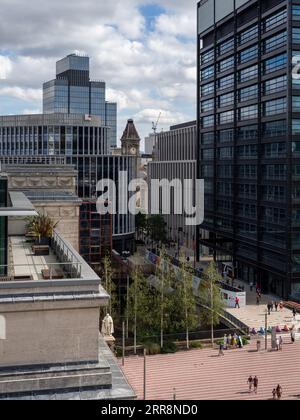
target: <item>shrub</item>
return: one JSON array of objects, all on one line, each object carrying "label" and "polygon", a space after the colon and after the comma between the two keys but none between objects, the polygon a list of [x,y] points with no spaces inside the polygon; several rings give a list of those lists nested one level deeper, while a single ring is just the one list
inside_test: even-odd
[{"label": "shrub", "polygon": [[190,345],[190,349],[202,349],[203,347],[203,345],[199,342],[191,342]]},{"label": "shrub", "polygon": [[163,349],[161,351],[162,354],[165,354],[176,353],[178,349],[175,343],[171,342],[165,342],[164,345]]},{"label": "shrub", "polygon": [[160,354],[161,351],[160,346],[158,343],[152,342],[145,342],[144,345],[148,355],[155,355]]}]

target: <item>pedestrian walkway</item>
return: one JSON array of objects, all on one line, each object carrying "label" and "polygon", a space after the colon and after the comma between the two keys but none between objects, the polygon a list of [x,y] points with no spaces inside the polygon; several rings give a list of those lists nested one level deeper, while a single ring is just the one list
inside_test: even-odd
[{"label": "pedestrian walkway", "polygon": [[[268,302],[273,301],[279,301],[279,298],[271,295],[263,295],[262,297],[261,304],[258,306],[256,302],[256,292],[252,291],[251,293],[249,285],[245,284],[242,282],[236,282],[236,284],[240,284],[245,286],[246,294],[247,304],[244,308],[238,309],[227,309],[227,313],[228,312],[237,318],[251,329],[253,328],[258,329],[265,326],[265,316]],[[293,315],[291,310],[284,308],[281,312],[278,307],[278,312],[274,310],[268,318],[268,327],[278,327],[284,328],[284,326],[292,327],[294,325],[300,324],[300,318],[297,322],[293,321]]]},{"label": "pedestrian walkway", "polygon": [[[193,350],[169,355],[147,356],[147,400],[171,400],[175,392],[177,400],[265,400],[272,399],[272,391],[279,383],[283,388],[283,400],[300,400],[300,365],[298,361],[300,349],[300,341],[293,345],[289,343],[289,338],[285,336],[284,341],[283,352],[267,352],[263,351],[258,354],[255,350],[255,342],[241,350],[234,350],[226,351],[224,357],[218,357],[218,350],[207,349],[203,350]],[[139,399],[143,399],[143,357],[130,357],[125,359],[124,371],[131,385],[134,389]],[[247,380],[250,375],[259,377],[259,387],[257,395],[249,392]]]}]

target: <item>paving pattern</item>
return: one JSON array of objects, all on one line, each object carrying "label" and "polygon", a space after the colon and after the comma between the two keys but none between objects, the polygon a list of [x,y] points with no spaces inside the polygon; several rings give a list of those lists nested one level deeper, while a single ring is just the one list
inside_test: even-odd
[{"label": "paving pattern", "polygon": [[[172,355],[147,356],[147,400],[172,400],[176,387],[176,400],[267,400],[272,399],[272,391],[279,383],[283,388],[283,400],[300,400],[300,340],[294,344],[290,344],[289,336],[285,336],[283,352],[255,352],[255,342],[241,350],[231,350],[225,353],[225,357],[218,357],[218,350],[207,349],[203,350],[192,350],[188,352],[182,352]],[[143,399],[143,357],[128,357],[123,370],[139,399]],[[259,379],[259,387],[258,394],[249,393],[247,380],[250,375],[257,375]]]}]

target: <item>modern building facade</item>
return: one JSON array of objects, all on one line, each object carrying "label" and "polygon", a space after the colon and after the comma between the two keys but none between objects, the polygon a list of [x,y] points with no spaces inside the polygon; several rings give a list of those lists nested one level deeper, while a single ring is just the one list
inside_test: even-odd
[{"label": "modern building facade", "polygon": [[298,77],[293,76],[293,69],[300,60],[300,2],[288,0],[229,0],[222,2],[215,0],[204,0],[198,3],[198,87],[199,175],[205,178],[205,221],[202,227],[207,232],[204,239],[199,232],[199,243],[213,248],[217,261],[232,261],[237,277],[260,284],[263,291],[272,292],[284,297],[300,298],[300,185],[299,181],[300,159],[300,86]]},{"label": "modern building facade", "polygon": [[[194,121],[171,127],[170,131],[157,134],[153,155],[153,161],[148,163],[148,180],[150,189],[149,198],[149,211],[156,206],[151,200],[151,180],[161,180],[165,179],[171,182],[175,180],[180,180],[183,186],[185,179],[195,180],[197,174],[197,126],[196,121]],[[171,210],[170,215],[164,215],[167,226],[168,237],[173,241],[187,248],[195,249],[196,233],[196,227],[186,226],[185,220],[186,214],[177,215],[174,211],[174,200],[170,196],[171,206]],[[162,213],[162,204],[158,202],[159,206],[157,212]],[[182,204],[184,208],[184,202]]]},{"label": "modern building facade", "polygon": [[102,81],[90,81],[90,64],[89,57],[71,54],[56,63],[56,79],[45,83],[43,87],[43,113],[48,114],[60,113],[65,114],[79,114],[88,116],[93,115],[101,117],[101,125],[110,127],[109,138],[109,147],[117,147],[117,103],[106,102],[106,84]]},{"label": "modern building facade", "polygon": [[[118,192],[119,184],[119,174],[123,171],[128,171],[128,182],[135,177],[135,156],[114,156],[109,154],[109,128],[101,124],[101,118],[97,116],[89,116],[74,114],[61,114],[48,114],[20,116],[6,116],[0,117],[0,159],[3,164],[29,164],[34,163],[60,165],[73,165],[78,173],[76,189],[76,194],[82,199],[84,203],[93,206],[93,211],[81,211],[80,232],[84,232],[80,239],[79,252],[90,263],[101,260],[103,246],[100,245],[101,232],[106,231],[110,225],[112,230],[109,237],[101,239],[105,243],[110,243],[112,238],[114,248],[121,252],[125,250],[133,250],[134,246],[135,221],[133,215],[119,213],[119,200],[116,205],[117,213],[109,222],[104,215],[103,226],[99,221],[99,215],[96,209],[96,202],[98,197],[97,188],[98,180],[109,179],[114,181]],[[87,243],[87,224],[89,228],[89,236],[93,238],[93,244]],[[87,214],[92,215],[87,219]]]}]

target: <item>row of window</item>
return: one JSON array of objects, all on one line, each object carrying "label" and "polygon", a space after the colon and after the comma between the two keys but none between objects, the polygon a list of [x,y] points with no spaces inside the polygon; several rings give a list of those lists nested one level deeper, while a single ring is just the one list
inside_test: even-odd
[{"label": "row of window", "polygon": [[[287,21],[287,11],[284,9],[267,18],[263,20],[262,25],[262,31],[266,32],[275,28],[281,25]],[[237,38],[237,44],[242,45],[250,41],[258,38],[258,25],[255,25],[240,33]],[[230,39],[218,45],[217,50],[217,55],[222,55],[234,49],[235,41],[234,43],[234,38],[230,38]],[[214,59],[215,56],[213,48],[205,53],[201,54],[201,63],[202,65],[207,63]],[[298,6],[294,6],[293,11],[295,18],[295,20],[299,20]]]},{"label": "row of window", "polygon": [[[201,122],[202,128],[206,128],[213,127],[216,123],[220,125],[234,122],[235,114],[234,110],[218,113],[216,120],[214,115],[209,115],[201,118]],[[287,98],[280,98],[274,100],[263,103],[262,110],[262,116],[272,116],[282,114],[286,112],[287,108]],[[257,119],[259,114],[258,105],[252,105],[244,107],[237,109],[237,117],[238,121],[242,121],[254,119]],[[299,107],[300,112],[300,97],[294,97],[294,100],[297,107]]]},{"label": "row of window", "polygon": [[[234,129],[220,130],[216,132],[216,142],[223,143],[234,142],[235,138],[239,141],[244,142],[242,141],[257,140],[258,138],[258,124],[246,126],[241,127],[235,131]],[[270,137],[281,137],[286,135],[287,125],[285,120],[280,120],[264,123],[262,126],[262,136],[267,138]],[[201,137],[201,141],[203,145],[213,145],[215,140],[215,132],[209,132],[207,133],[202,133]],[[300,120],[294,120],[294,132],[299,124],[299,133],[300,131]]]},{"label": "row of window", "polygon": [[[201,96],[206,96],[214,93],[215,89],[222,90],[234,88],[235,82],[235,75],[234,73],[221,78],[219,78],[216,82],[212,82],[201,86]],[[284,53],[266,60],[262,63],[263,73],[265,75],[286,68],[287,60],[287,55],[288,54]],[[245,69],[241,70],[237,73],[237,82],[242,83],[247,82],[254,79],[257,79],[258,75],[259,66],[257,64],[252,66]]]}]

